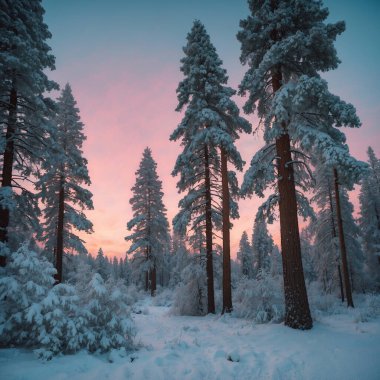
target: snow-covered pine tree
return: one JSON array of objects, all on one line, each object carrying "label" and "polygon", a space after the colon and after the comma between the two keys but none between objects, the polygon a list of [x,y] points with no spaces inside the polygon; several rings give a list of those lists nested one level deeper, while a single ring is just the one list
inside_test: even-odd
[{"label": "snow-covered pine tree", "polygon": [[271,235],[269,234],[265,220],[261,218],[256,218],[254,224],[252,238],[252,244],[253,262],[255,275],[258,275],[261,271],[269,272],[270,266],[270,254],[272,253],[274,244]]},{"label": "snow-covered pine tree", "polygon": [[104,281],[105,281],[109,278],[110,274],[110,269],[107,260],[106,256],[105,256],[102,248],[99,248],[97,255],[95,259],[95,268],[96,272],[100,274]]},{"label": "snow-covered pine tree", "polygon": [[364,260],[364,256],[360,241],[360,230],[354,217],[354,208],[349,198],[348,190],[343,186],[339,186],[342,219],[345,243],[346,245],[349,277],[351,280],[351,286],[354,291],[365,291],[364,284],[363,270]]},{"label": "snow-covered pine tree", "polygon": [[[50,145],[47,141],[49,125],[46,121],[46,116],[50,113],[53,103],[45,97],[47,91],[58,88],[57,84],[47,78],[46,69],[54,70],[54,57],[49,53],[50,49],[46,42],[51,36],[47,26],[43,21],[44,10],[40,0],[4,0],[1,4],[0,43],[0,78],[0,159],[2,170],[2,175],[0,193],[0,242],[8,242],[8,228],[10,224],[22,230],[27,230],[36,228],[38,224],[34,223],[38,215],[37,203],[33,195],[24,185],[25,179],[30,179],[30,174],[35,173],[36,165],[44,158],[44,153]],[[5,265],[4,257],[0,253],[0,265]],[[11,221],[18,217],[17,224]],[[30,226],[24,229],[25,224]]]},{"label": "snow-covered pine tree", "polygon": [[204,273],[204,265],[201,255],[194,254],[189,257],[189,264],[181,271],[181,281],[176,289],[174,296],[173,308],[172,309],[175,314],[182,315],[192,315],[196,316],[205,315],[207,312],[207,299],[206,295],[207,289],[206,279]]},{"label": "snow-covered pine tree", "polygon": [[80,120],[79,112],[70,85],[66,85],[57,101],[57,114],[54,120],[55,128],[53,132],[55,148],[43,165],[44,172],[40,177],[37,186],[41,189],[40,196],[45,206],[44,211],[44,223],[42,239],[47,252],[54,252],[57,273],[57,281],[62,283],[62,260],[64,253],[69,251],[80,253],[87,252],[83,240],[75,234],[75,230],[92,233],[92,224],[87,218],[83,211],[93,209],[92,196],[91,192],[82,185],[91,185],[87,167],[87,160],[83,157],[82,146],[86,138],[83,132],[83,124]]},{"label": "snow-covered pine tree", "polygon": [[273,250],[271,254],[271,264],[270,273],[272,277],[274,277],[281,274],[282,272],[282,255],[278,246],[276,245],[274,245]]},{"label": "snow-covered pine tree", "polygon": [[120,275],[119,268],[119,262],[116,256],[114,256],[112,260],[111,269],[111,276],[112,280],[116,282],[116,281],[120,279],[119,273]]},{"label": "snow-covered pine tree", "polygon": [[[318,207],[318,214],[316,220],[311,222],[310,229],[314,237],[315,251],[314,261],[316,265],[316,270],[318,278],[326,292],[331,292],[341,286],[341,278],[345,279],[342,247],[339,238],[337,204],[337,200],[335,195],[336,187],[334,173],[323,161],[317,154],[314,162],[315,193],[312,199]],[[359,230],[353,217],[353,207],[349,199],[347,189],[343,185],[339,185],[339,195],[342,218],[342,225],[344,233],[344,245],[347,251],[346,255],[347,267],[347,275],[351,277],[351,281],[348,277],[349,288],[353,285],[358,290],[362,290],[363,270],[363,254],[359,242]],[[348,303],[353,305],[351,292],[344,283]],[[341,256],[342,261],[338,259]]]},{"label": "snow-covered pine tree", "polygon": [[189,264],[189,253],[186,247],[186,244],[184,236],[182,236],[174,231],[172,238],[172,247],[171,264],[170,287],[174,287],[180,282],[182,270]]},{"label": "snow-covered pine tree", "polygon": [[0,281],[0,306],[1,311],[0,320],[0,336],[2,344],[6,346],[10,345],[31,346],[38,344],[38,331],[35,327],[35,323],[28,317],[39,310],[41,301],[45,298],[54,283],[53,277],[56,272],[52,264],[32,250],[31,252],[27,244],[23,244],[17,251],[12,253],[7,259],[8,263],[5,269],[2,269]]},{"label": "snow-covered pine tree", "polygon": [[332,173],[326,173],[326,167],[316,159],[315,165],[314,176],[316,184],[312,201],[316,203],[318,210],[317,216],[310,226],[310,230],[314,238],[314,245],[315,255],[314,259],[316,272],[318,280],[322,285],[323,291],[330,293],[335,290],[340,283],[340,276],[339,271],[341,270],[339,256],[340,256],[336,214],[336,203],[334,195],[334,181],[332,177]]},{"label": "snow-covered pine tree", "polygon": [[363,241],[363,246],[365,254],[367,270],[372,282],[376,288],[380,288],[380,161],[376,156],[372,148],[370,146],[367,151],[368,157],[369,169],[362,179],[361,185],[361,189],[359,197],[360,203],[360,214],[359,223],[361,234]]},{"label": "snow-covered pine tree", "polygon": [[[250,94],[244,108],[246,113],[256,112],[263,122],[266,147],[260,150],[252,160],[250,169],[246,174],[242,189],[246,195],[256,193],[260,196],[266,187],[277,182],[278,194],[267,201],[267,205],[271,207],[277,202],[279,206],[285,294],[285,324],[293,328],[308,329],[312,327],[312,320],[310,314],[303,273],[297,215],[297,204],[300,210],[305,204],[295,190],[294,174],[298,167],[304,166],[303,154],[315,149],[331,167],[339,167],[339,172],[344,183],[348,182],[345,177],[358,177],[363,166],[350,156],[345,141],[345,136],[337,127],[345,126],[359,127],[360,123],[353,106],[344,102],[329,92],[327,82],[320,77],[319,72],[336,68],[339,62],[334,45],[335,38],[345,30],[344,22],[324,24],[329,12],[319,1],[307,0],[248,0],[251,16],[240,22],[241,29],[236,37],[241,43],[241,63],[250,65],[240,85],[240,95]],[[295,152],[296,146],[300,151]],[[272,164],[275,159],[276,165]]]},{"label": "snow-covered pine tree", "polygon": [[[181,138],[184,149],[177,159],[173,175],[182,175],[177,185],[180,192],[189,192],[179,203],[180,211],[174,220],[174,226],[179,231],[184,232],[190,224],[190,229],[204,229],[206,237],[206,266],[208,286],[208,312],[215,313],[212,254],[213,250],[213,229],[219,229],[222,217],[224,262],[223,311],[232,311],[229,232],[230,227],[229,216],[237,217],[237,205],[234,199],[237,193],[237,184],[234,172],[226,170],[228,160],[237,170],[242,170],[243,161],[234,144],[239,132],[252,130],[250,124],[239,115],[239,109],[231,98],[236,92],[226,85],[228,78],[216,51],[204,26],[200,21],[195,21],[191,30],[187,37],[187,45],[183,48],[185,55],[181,60],[181,70],[185,77],[180,83],[177,89],[178,101],[177,111],[182,111],[186,105],[185,116],[170,138],[175,141]],[[219,157],[218,148],[221,152]]]},{"label": "snow-covered pine tree", "polygon": [[123,258],[120,258],[119,263],[119,277],[127,286],[131,285],[131,266],[128,257],[125,257],[123,261]]},{"label": "snow-covered pine tree", "polygon": [[303,266],[305,277],[306,282],[311,282],[316,280],[315,265],[314,255],[315,251],[313,241],[313,235],[311,232],[310,225],[302,229],[300,233],[300,238],[302,257]]},{"label": "snow-covered pine tree", "polygon": [[159,179],[157,172],[157,164],[153,159],[151,149],[147,147],[143,152],[143,156],[136,174],[136,181],[132,189],[133,197],[129,200],[132,206],[133,218],[126,224],[129,231],[133,230],[132,234],[129,235],[124,238],[132,243],[127,253],[131,254],[134,253],[134,261],[139,264],[140,269],[145,273],[146,283],[146,290],[148,290],[148,285],[153,297],[156,291],[156,280],[157,266],[161,265],[161,260],[164,253],[169,251],[170,245],[169,225],[166,214],[166,209],[163,203],[162,183]]},{"label": "snow-covered pine tree", "polygon": [[248,236],[246,231],[244,231],[241,237],[239,244],[239,250],[237,253],[237,258],[240,263],[241,273],[244,276],[248,278],[253,278],[254,276],[253,257],[252,248],[249,241]]}]

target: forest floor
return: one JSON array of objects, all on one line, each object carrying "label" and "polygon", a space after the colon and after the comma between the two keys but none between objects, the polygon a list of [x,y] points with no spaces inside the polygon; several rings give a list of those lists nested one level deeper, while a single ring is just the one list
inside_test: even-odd
[{"label": "forest floor", "polygon": [[142,347],[134,353],[115,351],[107,355],[90,355],[84,352],[76,354],[57,357],[48,362],[42,362],[36,359],[31,350],[15,349],[0,349],[0,378],[6,380],[101,380],[142,379],[146,380],[213,379],[282,379],[370,380],[380,379],[380,318],[363,322],[358,309],[328,316],[320,316],[315,320],[313,329],[309,331],[299,331],[288,328],[281,324],[253,324],[252,321],[226,316],[187,317],[170,315],[169,307],[152,305],[151,300],[145,299],[135,306],[133,315],[137,329],[136,342]]}]

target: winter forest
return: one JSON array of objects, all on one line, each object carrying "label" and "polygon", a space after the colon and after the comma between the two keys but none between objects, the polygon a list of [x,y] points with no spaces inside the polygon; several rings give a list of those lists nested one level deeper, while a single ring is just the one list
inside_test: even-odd
[{"label": "winter forest", "polygon": [[[378,93],[354,94],[349,91],[349,77],[337,92],[329,84],[344,63],[337,45],[350,27],[328,8],[332,1],[308,0],[245,0],[233,2],[209,0],[194,2],[191,17],[181,18],[191,6],[169,0],[158,3],[141,1],[148,9],[114,0],[107,9],[86,0],[77,3],[46,0],[0,0],[0,172],[0,360],[3,379],[339,379],[379,379],[380,371],[380,149],[378,129],[370,128],[368,120],[378,107]],[[123,37],[122,27],[138,27],[140,11],[149,27]],[[57,37],[71,61],[62,60],[48,21],[55,26]],[[351,74],[366,81],[365,64]],[[373,15],[380,16],[379,3],[367,1]],[[231,20],[219,25],[220,37],[214,30],[219,17]],[[164,79],[147,85],[155,71]],[[224,41],[234,41],[239,50],[233,53]],[[164,38],[171,45],[169,54],[161,45]],[[224,54],[239,63],[225,65]],[[106,88],[105,72],[113,78]],[[146,50],[143,61],[139,61],[139,50]],[[117,63],[113,64],[109,52],[115,54]],[[59,71],[71,74],[62,80]],[[87,61],[83,72],[78,64]],[[121,230],[114,219],[122,220]],[[73,11],[69,19],[64,9]]]}]

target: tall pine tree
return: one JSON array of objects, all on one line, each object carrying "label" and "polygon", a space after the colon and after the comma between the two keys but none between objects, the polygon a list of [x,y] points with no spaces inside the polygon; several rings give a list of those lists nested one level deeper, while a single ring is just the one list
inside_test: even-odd
[{"label": "tall pine tree", "polygon": [[[53,103],[45,96],[48,91],[59,88],[57,84],[47,78],[46,69],[54,69],[54,57],[49,53],[50,49],[46,42],[51,36],[47,26],[43,21],[44,10],[40,0],[5,0],[1,2],[0,41],[0,126],[1,130],[0,141],[0,159],[2,173],[0,195],[0,242],[4,243],[8,241],[10,224],[16,225],[10,219],[18,218],[17,223],[19,227],[29,224],[29,228],[36,228],[37,223],[29,223],[36,220],[38,213],[37,204],[32,193],[24,186],[24,181],[30,179],[30,175],[35,172],[50,144],[47,140],[49,128],[46,117],[50,113]],[[5,258],[0,254],[0,264],[5,265]]]},{"label": "tall pine tree", "polygon": [[[241,62],[250,66],[240,85],[240,95],[249,95],[244,108],[245,112],[252,113],[256,111],[264,126],[264,135],[267,145],[252,159],[251,168],[242,187],[246,194],[261,193],[267,185],[277,182],[278,195],[268,201],[272,207],[276,201],[279,206],[285,297],[285,325],[300,329],[310,329],[312,325],[305,285],[301,257],[299,231],[297,217],[297,202],[299,208],[304,207],[296,191],[294,177],[297,167],[304,166],[303,154],[315,149],[331,167],[339,167],[343,183],[349,182],[346,177],[357,178],[363,168],[349,154],[344,135],[337,127],[345,126],[359,127],[360,123],[353,106],[344,102],[329,92],[327,84],[320,76],[319,72],[336,68],[339,62],[334,45],[335,38],[346,29],[344,23],[324,24],[329,12],[319,1],[307,0],[248,0],[251,16],[240,22],[241,29],[237,36],[241,44]],[[259,183],[255,183],[258,178],[262,179]]]},{"label": "tall pine tree", "polygon": [[230,224],[229,217],[237,217],[237,205],[234,199],[237,193],[237,184],[235,174],[227,169],[227,162],[232,163],[237,170],[242,170],[243,162],[234,144],[240,131],[250,132],[251,126],[247,121],[239,116],[238,106],[230,99],[236,92],[226,85],[228,78],[209,36],[201,22],[195,21],[191,30],[187,37],[187,44],[184,48],[185,57],[181,61],[181,70],[185,77],[180,83],[177,89],[179,103],[176,110],[180,111],[186,106],[185,116],[169,139],[174,140],[181,139],[184,149],[177,159],[173,175],[181,174],[181,178],[177,185],[180,192],[188,191],[187,195],[179,202],[180,211],[174,221],[175,227],[183,233],[190,224],[192,229],[204,229],[206,238],[206,262],[208,297],[208,313],[215,313],[213,261],[213,230],[223,228],[223,311],[232,311],[229,234]]},{"label": "tall pine tree", "polygon": [[132,243],[127,253],[131,254],[134,253],[134,261],[139,263],[140,267],[145,274],[146,282],[146,290],[150,289],[152,297],[156,291],[157,267],[162,264],[163,253],[170,251],[170,243],[169,226],[166,214],[166,209],[163,203],[162,183],[159,179],[157,172],[157,165],[152,156],[151,148],[146,148],[143,153],[143,156],[136,174],[136,180],[135,184],[132,188],[133,195],[129,202],[132,205],[133,217],[127,224],[128,230],[133,230],[132,234],[128,235],[125,239]]},{"label": "tall pine tree", "polygon": [[359,222],[366,259],[367,269],[375,287],[380,287],[380,161],[376,156],[372,148],[369,146],[367,153],[368,155],[369,169],[362,179],[360,195],[359,194],[360,206],[360,215]]},{"label": "tall pine tree", "polygon": [[44,219],[42,239],[45,245],[45,251],[50,255],[54,254],[57,271],[57,281],[62,282],[62,274],[63,256],[65,252],[87,253],[84,242],[75,232],[79,231],[92,232],[92,224],[87,218],[83,210],[93,210],[92,193],[82,185],[89,186],[91,182],[88,174],[87,161],[83,156],[82,145],[86,138],[83,132],[84,125],[80,120],[79,112],[70,85],[66,85],[57,101],[57,114],[53,121],[55,126],[52,135],[54,139],[54,150],[49,154],[49,159],[45,161],[42,167],[44,171],[37,185],[41,189],[40,196],[45,206],[44,211]]}]

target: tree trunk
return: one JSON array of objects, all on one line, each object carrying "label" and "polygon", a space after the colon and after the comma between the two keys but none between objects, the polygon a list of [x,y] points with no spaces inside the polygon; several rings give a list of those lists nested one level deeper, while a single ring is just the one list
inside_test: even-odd
[{"label": "tree trunk", "polygon": [[348,266],[346,249],[344,233],[342,217],[341,212],[340,198],[339,189],[339,183],[338,174],[336,168],[334,168],[335,191],[337,214],[337,219],[339,239],[341,255],[343,275],[345,291],[346,292],[347,304],[348,307],[354,307],[350,282]]},{"label": "tree trunk", "polygon": [[339,264],[338,265],[338,271],[339,281],[341,296],[341,298],[342,304],[345,300],[344,291],[342,277],[341,268]]},{"label": "tree trunk", "polygon": [[227,160],[227,156],[225,151],[221,148],[221,163],[222,185],[222,207],[223,229],[223,306],[222,313],[230,313],[233,309],[232,305],[231,282],[231,274],[230,251],[230,208],[228,176]]},{"label": "tree trunk", "polygon": [[207,278],[208,300],[208,313],[215,313],[214,286],[213,263],[213,258],[212,229],[212,224],[211,201],[211,185],[210,178],[209,159],[209,155],[208,148],[205,144],[204,150],[205,158],[205,189],[206,217],[206,270]]},{"label": "tree trunk", "polygon": [[[334,212],[332,194],[332,190],[331,188],[329,179],[327,179],[328,183],[328,190],[330,210],[331,219],[331,223],[332,233],[334,241],[334,250],[336,247],[336,237],[337,237],[334,219]],[[342,302],[344,302],[344,293],[342,279],[341,269],[339,263],[337,266],[338,272],[340,289]]]},{"label": "tree trunk", "polygon": [[149,288],[149,271],[146,271],[145,274],[145,291],[148,292]]},{"label": "tree trunk", "polygon": [[64,187],[63,178],[61,178],[59,195],[58,214],[57,235],[56,258],[56,268],[57,270],[56,283],[62,283],[63,256],[63,241],[64,219],[64,202],[65,198],[64,193]]},{"label": "tree trunk", "polygon": [[[276,139],[276,152],[278,159],[278,179],[279,203],[280,222],[284,285],[285,301],[285,325],[298,329],[308,329],[312,328],[312,320],[310,312],[304,277],[301,255],[300,243],[297,212],[297,204],[295,187],[293,165],[288,163],[292,161],[289,135],[287,134],[285,122],[283,124],[283,134]],[[272,73],[272,84],[274,93],[281,88],[282,76],[280,67]]]},{"label": "tree trunk", "polygon": [[154,297],[155,297],[156,293],[156,278],[157,274],[156,265],[154,262],[154,265],[152,269],[151,270],[151,296]]},{"label": "tree trunk", "polygon": [[[14,135],[16,130],[17,114],[17,95],[15,79],[13,79],[9,102],[8,115],[8,122],[5,140],[5,148],[3,156],[2,182],[1,187],[12,187],[12,174],[14,158]],[[0,205],[0,242],[5,244],[8,240],[8,236],[9,216],[10,216],[9,209]],[[6,264],[6,260],[5,256],[0,255],[0,266],[4,267]]]}]

